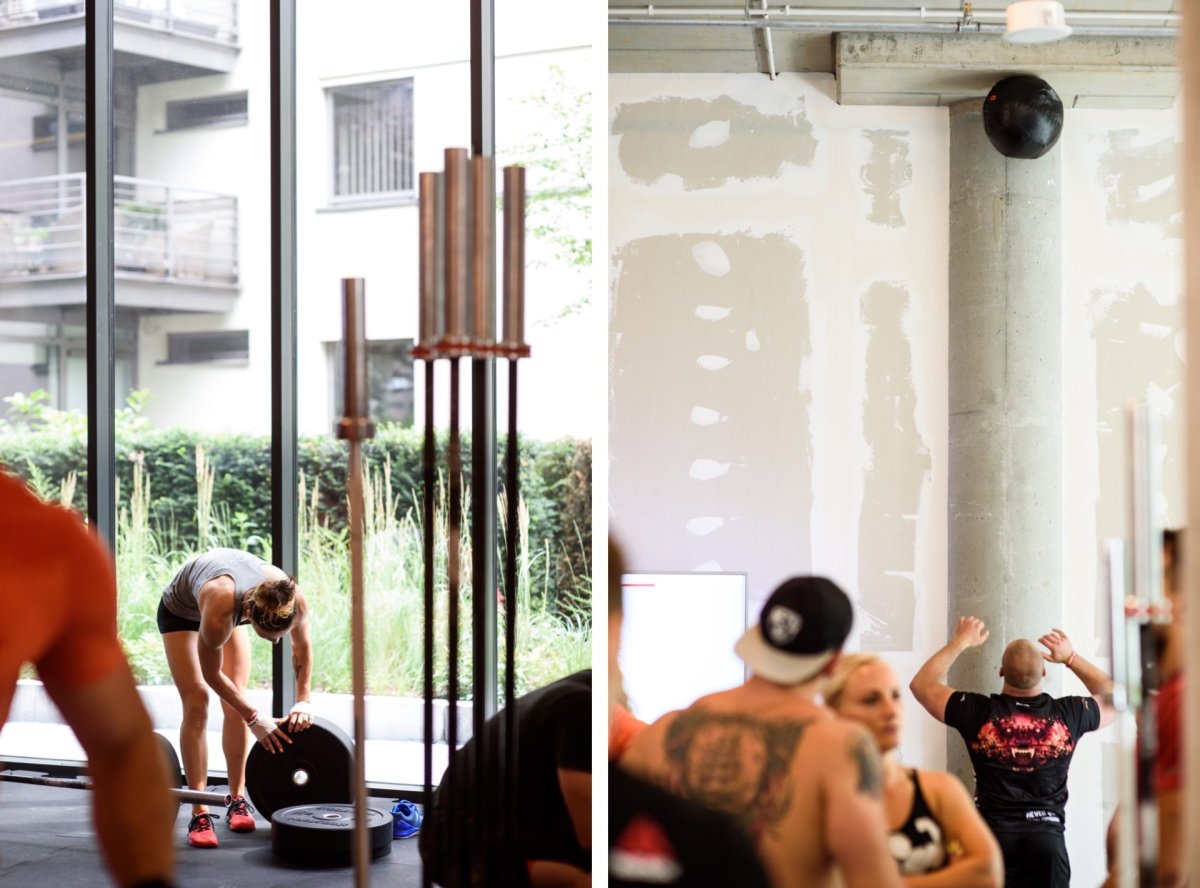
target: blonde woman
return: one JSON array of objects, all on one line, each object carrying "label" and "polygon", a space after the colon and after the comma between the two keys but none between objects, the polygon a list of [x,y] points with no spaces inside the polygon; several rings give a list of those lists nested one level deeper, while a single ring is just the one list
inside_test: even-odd
[{"label": "blonde woman", "polygon": [[934,888],[941,885],[957,888],[988,888],[1003,885],[1003,866],[999,847],[960,781],[949,773],[903,768],[897,754],[903,720],[901,688],[889,664],[874,655],[859,653],[846,656],[839,662],[823,694],[827,705],[843,718],[861,723],[873,734],[883,755],[885,813],[890,831],[889,846],[908,888]]},{"label": "blonde woman", "polygon": [[[156,616],[171,674],[182,700],[183,716],[180,731],[181,759],[189,788],[205,790],[208,772],[207,727],[210,686],[223,703],[222,743],[229,779],[227,822],[232,831],[250,832],[257,826],[245,796],[245,770],[249,732],[269,751],[276,754],[293,741],[286,734],[311,727],[310,691],[312,655],[306,600],[294,581],[277,568],[247,552],[233,549],[213,549],[187,561],[164,591]],[[241,627],[249,624],[260,638],[276,643],[290,633],[297,702],[285,720],[278,724],[267,714],[260,714],[244,697],[251,666],[249,637]],[[208,806],[196,804],[188,829],[188,842],[195,847],[217,847],[218,841]]]}]

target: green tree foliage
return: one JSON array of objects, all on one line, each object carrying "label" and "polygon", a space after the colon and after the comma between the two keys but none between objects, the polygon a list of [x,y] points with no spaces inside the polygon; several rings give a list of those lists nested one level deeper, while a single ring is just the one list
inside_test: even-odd
[{"label": "green tree foliage", "polygon": [[[591,92],[570,80],[561,66],[549,65],[544,92],[520,100],[536,111],[545,124],[527,139],[502,151],[507,163],[520,163],[527,167],[526,229],[531,237],[545,246],[553,263],[576,268],[584,278],[578,298],[569,299],[559,313],[560,318],[573,314],[590,304],[589,281],[585,279],[592,262],[591,216],[592,200],[592,163]],[[545,260],[531,258],[530,265],[548,265]]]}]

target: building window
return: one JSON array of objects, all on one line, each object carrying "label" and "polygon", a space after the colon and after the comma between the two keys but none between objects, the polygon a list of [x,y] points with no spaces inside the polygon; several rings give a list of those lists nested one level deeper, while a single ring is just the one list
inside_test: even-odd
[{"label": "building window", "polygon": [[[32,148],[35,151],[54,150],[58,145],[58,116],[56,112],[34,116],[33,121]],[[67,115],[68,143],[72,145],[85,143],[86,119],[81,112],[69,111]]]},{"label": "building window", "polygon": [[336,204],[374,202],[384,199],[410,198],[413,193],[413,83],[410,79],[334,88],[329,91],[331,104],[333,173],[332,202]]},{"label": "building window", "polygon": [[168,333],[168,355],[166,360],[159,363],[170,364],[225,363],[245,364],[248,360],[249,354],[249,330],[218,330],[213,331],[174,333]]},{"label": "building window", "polygon": [[[391,340],[367,340],[368,409],[371,419],[380,422],[394,422],[410,426],[414,419],[414,370],[411,352],[414,340],[408,339]],[[332,364],[331,380],[333,384],[332,401],[334,421],[342,416],[344,408],[344,360],[342,342],[327,343],[328,356]]]},{"label": "building window", "polygon": [[168,101],[166,108],[166,130],[171,131],[204,127],[243,125],[248,122],[248,93],[244,92],[182,100]]}]

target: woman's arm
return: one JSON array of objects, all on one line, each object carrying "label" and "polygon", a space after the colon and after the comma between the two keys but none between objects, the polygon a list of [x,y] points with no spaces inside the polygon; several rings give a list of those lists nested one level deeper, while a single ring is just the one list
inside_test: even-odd
[{"label": "woman's arm", "polygon": [[222,672],[223,648],[234,630],[234,587],[231,577],[221,576],[213,579],[203,585],[196,596],[201,618],[200,622],[198,652],[202,674],[206,683],[245,720],[251,719],[255,711],[238,691],[236,685]]},{"label": "woman's arm", "polygon": [[312,657],[312,647],[307,604],[301,592],[296,589],[298,615],[291,631],[292,651],[292,661],[295,680],[295,689],[296,703],[285,719],[288,732],[304,730],[311,726],[312,720],[310,697],[313,662]]},{"label": "woman's arm", "polygon": [[904,883],[907,888],[1000,888],[1003,884],[1004,872],[1001,853],[997,842],[978,812],[962,784],[952,775],[941,772],[918,771],[918,778],[933,814],[940,824],[947,847],[956,842],[962,850],[951,857],[948,866],[938,872],[905,877]]}]

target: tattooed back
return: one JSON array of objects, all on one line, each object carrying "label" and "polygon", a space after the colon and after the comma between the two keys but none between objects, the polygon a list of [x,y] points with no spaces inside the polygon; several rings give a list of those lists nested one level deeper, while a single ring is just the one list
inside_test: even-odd
[{"label": "tattooed back", "polygon": [[[752,839],[776,886],[831,886],[835,864],[842,865],[846,885],[899,886],[898,870],[887,851],[882,807],[880,765],[874,743],[859,727],[835,718],[829,710],[793,690],[753,679],[742,687],[704,697],[687,709],[669,714],[644,731],[621,760],[622,766],[680,796],[726,814]],[[857,858],[850,868],[860,875],[852,879],[844,858]]]}]

